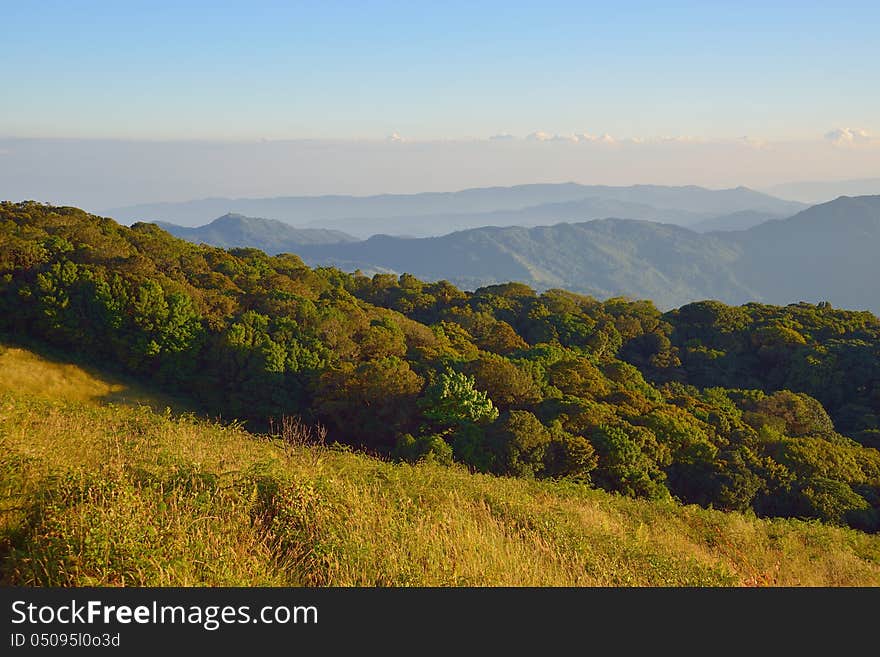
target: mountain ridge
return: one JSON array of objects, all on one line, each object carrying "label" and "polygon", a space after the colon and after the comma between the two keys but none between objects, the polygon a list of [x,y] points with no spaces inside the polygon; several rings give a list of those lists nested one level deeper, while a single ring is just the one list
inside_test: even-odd
[{"label": "mountain ridge", "polygon": [[[486,226],[455,231],[441,236],[411,237],[377,234],[361,241],[339,232],[295,228],[272,220],[247,219],[264,227],[262,240],[210,240],[207,232],[181,227],[164,227],[177,236],[192,240],[194,235],[217,246],[251,246],[271,253],[294,252],[312,266],[334,266],[347,271],[360,270],[364,273],[408,273],[430,280],[446,279],[467,290],[517,279],[539,289],[561,287],[602,298],[620,295],[652,299],[666,309],[704,298],[714,298],[733,304],[757,301],[783,304],[802,300],[829,301],[843,306],[880,310],[880,296],[868,283],[880,275],[874,263],[880,244],[880,196],[854,197],[843,196],[786,218],[772,218],[743,230],[700,230],[701,226],[683,227],[675,224],[617,217],[533,226]],[[295,235],[311,230],[324,239],[274,240],[273,228]],[[716,222],[760,219],[759,213],[748,211],[744,215],[730,214]],[[805,259],[821,264],[817,272]]]},{"label": "mountain ridge", "polygon": [[[578,201],[591,197],[612,201],[636,202],[662,210],[674,210],[702,214],[703,218],[747,209],[791,215],[804,207],[801,203],[779,199],[744,187],[716,190],[693,186],[634,185],[630,186],[585,185],[569,182],[466,189],[454,192],[426,192],[415,194],[387,194],[368,196],[303,196],[264,198],[206,199],[172,203],[143,204],[107,210],[103,213],[124,222],[145,221],[163,221],[189,227],[200,225],[229,212],[278,220],[295,225],[302,225],[342,220],[349,221],[403,217],[417,217],[517,210],[547,203]],[[360,234],[384,232],[365,228]],[[448,231],[441,228],[439,235]]]},{"label": "mountain ridge", "polygon": [[617,218],[533,227],[490,227],[460,231],[441,237],[411,239],[382,236],[360,242],[305,247],[298,252],[308,264],[358,268],[369,272],[388,271],[450,281],[469,289],[516,279],[541,289],[557,286],[600,297],[621,295],[653,299],[662,307],[672,307],[707,297],[734,304],[757,301],[783,304],[800,301],[827,301],[848,307],[880,310],[880,294],[870,282],[880,279],[876,255],[880,247],[880,196],[867,197],[843,197],[805,210],[789,218],[772,220],[742,231],[699,233],[681,226]]},{"label": "mountain ridge", "polygon": [[355,241],[355,237],[342,232],[329,229],[305,228],[297,228],[283,222],[271,219],[250,217],[235,213],[228,213],[205,225],[192,228],[164,222],[154,222],[159,226],[174,235],[195,242],[202,242],[223,248],[246,247],[258,248],[262,250],[294,250],[302,245]]}]

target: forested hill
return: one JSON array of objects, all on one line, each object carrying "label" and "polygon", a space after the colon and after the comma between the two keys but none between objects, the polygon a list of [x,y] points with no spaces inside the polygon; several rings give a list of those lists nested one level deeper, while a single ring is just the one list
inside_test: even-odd
[{"label": "forested hill", "polygon": [[225,248],[240,247],[252,247],[274,253],[293,252],[305,245],[334,243],[356,241],[355,238],[340,231],[323,229],[296,228],[286,223],[270,219],[254,218],[232,213],[227,213],[206,225],[192,228],[157,222],[160,227],[176,236],[198,243],[204,243]]},{"label": "forested hill", "polygon": [[875,315],[818,304],[729,306],[707,300],[661,314],[651,301],[599,300],[556,289],[540,293],[515,282],[464,293],[447,282],[423,282],[409,275],[354,276],[332,268],[309,269],[296,255],[269,256],[255,249],[224,250],[180,241],[153,224],[122,225],[72,208],[0,203],[0,327],[8,339],[46,343],[191,398],[207,413],[264,427],[270,418],[295,416],[327,426],[330,439],[405,460],[459,461],[476,471],[531,478],[567,479],[633,496],[675,500],[723,509],[752,510],[759,515],[808,517],[876,532],[880,525],[880,321]]},{"label": "forested hill", "polygon": [[739,303],[760,297],[759,291],[739,281],[733,266],[742,255],[739,243],[728,244],[719,235],[701,234],[674,225],[634,220],[606,219],[580,223],[533,227],[487,227],[454,233],[441,237],[418,239],[397,238],[383,235],[355,243],[303,247],[298,252],[306,262],[318,266],[336,266],[349,271],[412,273],[420,278],[435,280],[445,279],[467,289],[514,280],[521,281],[540,289],[561,287],[601,298],[622,295],[649,298],[665,309],[694,299],[719,298]]},{"label": "forested hill", "polygon": [[743,254],[736,267],[739,279],[747,286],[759,289],[763,300],[774,303],[784,303],[794,300],[817,301],[826,300],[843,307],[866,308],[880,314],[880,195],[875,196],[845,197],[809,208],[788,219],[767,222],[744,232],[725,234],[726,238],[741,245]]}]

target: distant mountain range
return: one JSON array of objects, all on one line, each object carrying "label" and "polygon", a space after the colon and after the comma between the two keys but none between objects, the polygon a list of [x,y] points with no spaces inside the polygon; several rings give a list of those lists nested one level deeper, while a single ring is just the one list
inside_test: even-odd
[{"label": "distant mountain range", "polygon": [[414,236],[439,236],[453,231],[490,225],[534,225],[615,217],[656,220],[681,225],[688,225],[746,210],[787,217],[807,206],[800,203],[779,199],[744,187],[721,190],[711,190],[695,186],[673,187],[642,185],[625,187],[595,186],[564,183],[470,189],[456,192],[401,195],[288,197],[260,199],[208,199],[176,203],[147,204],[107,210],[106,214],[124,222],[144,221],[165,222],[189,227],[202,225],[221,215],[235,213],[252,217],[265,217],[308,228],[336,229],[363,238],[378,234]]},{"label": "distant mountain range", "polygon": [[422,237],[437,236],[451,232],[490,226],[499,227],[512,226],[529,227],[569,222],[580,222],[606,218],[637,219],[691,227],[700,232],[715,230],[740,230],[771,219],[783,218],[791,214],[743,210],[729,214],[718,215],[675,209],[660,208],[642,203],[602,198],[586,198],[581,200],[542,204],[514,210],[500,210],[483,213],[465,213],[365,219],[345,219],[313,221],[306,226],[326,226],[366,238],[379,233],[407,237]]},{"label": "distant mountain range", "polygon": [[304,245],[327,244],[356,241],[356,238],[339,231],[323,229],[296,228],[286,223],[271,219],[248,217],[238,214],[228,213],[203,226],[193,228],[162,222],[155,223],[175,236],[197,243],[203,243],[224,248],[241,247],[253,247],[272,253],[295,251]]},{"label": "distant mountain range", "polygon": [[[754,301],[782,304],[799,301],[829,301],[844,308],[880,310],[880,196],[844,197],[807,209],[789,218],[765,221],[746,230],[701,232],[669,224],[617,218],[534,227],[483,227],[431,238],[407,238],[378,235],[359,242],[344,234],[324,230],[321,237],[283,225],[285,241],[270,242],[278,223],[233,216],[222,218],[221,226],[244,222],[262,237],[263,249],[273,253],[292,250],[312,265],[332,265],[348,271],[410,273],[424,279],[446,279],[467,289],[514,280],[540,288],[561,287],[603,298],[619,295],[653,299],[660,307],[669,308],[700,299],[713,298],[732,304]],[[760,212],[733,213],[713,224],[723,227],[766,219]],[[258,246],[259,242],[241,239],[239,244],[227,236],[222,245]],[[215,223],[199,230],[199,241],[220,244],[206,239]],[[180,227],[172,227],[172,232],[191,240]]]},{"label": "distant mountain range", "polygon": [[482,228],[454,233],[440,238],[408,239],[379,236],[360,242],[305,247],[298,252],[311,264],[334,264],[349,270],[409,272],[421,278],[446,279],[467,288],[511,280],[526,282],[538,288],[562,287],[604,298],[615,294],[652,299],[665,309],[699,299],[712,298],[734,304],[758,300],[779,305],[799,301],[828,301],[845,308],[880,310],[880,196],[844,197],[810,208],[787,219],[768,221],[743,231],[700,233],[679,226],[642,221],[613,219],[531,228]]},{"label": "distant mountain range", "polygon": [[524,282],[539,289],[560,287],[602,298],[624,294],[655,300],[662,307],[672,307],[688,300],[718,297],[718,290],[725,290],[729,298],[743,300],[754,297],[757,293],[738,281],[730,266],[742,255],[737,245],[728,245],[716,235],[704,235],[672,224],[620,219],[605,219],[582,223],[535,227],[489,227],[463,231],[440,237],[415,239],[379,236],[357,243],[303,247],[297,252],[310,265],[332,265],[349,271],[359,269],[368,274],[379,272],[411,273],[421,278],[446,279],[466,289],[510,281]]},{"label": "distant mountain range", "polygon": [[699,232],[732,231],[745,230],[768,221],[785,218],[791,216],[752,210],[742,210],[730,214],[718,216],[702,220],[687,227]]},{"label": "distant mountain range", "polygon": [[876,178],[832,181],[808,181],[787,183],[774,186],[763,191],[777,197],[813,204],[822,202],[842,196],[852,196],[875,195],[880,194],[880,177]]}]

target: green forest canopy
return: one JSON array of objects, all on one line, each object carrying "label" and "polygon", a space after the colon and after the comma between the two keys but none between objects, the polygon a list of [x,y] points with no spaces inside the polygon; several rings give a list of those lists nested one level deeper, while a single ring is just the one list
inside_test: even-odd
[{"label": "green forest canopy", "polygon": [[444,281],[427,283],[410,276],[348,274],[334,268],[307,268],[296,255],[269,256],[255,249],[223,249],[190,244],[144,222],[128,228],[74,208],[3,202],[0,206],[0,328],[10,336],[42,341],[188,396],[207,414],[244,420],[257,429],[288,415],[326,426],[332,440],[400,458],[461,462],[476,470],[511,476],[573,479],[627,495],[660,498],[770,516],[807,517],[876,532],[880,527],[880,322],[872,313],[837,310],[826,303],[779,306],[752,304],[736,307],[705,300],[663,314],[649,301],[599,300],[561,290],[536,291],[514,282],[465,292]]}]

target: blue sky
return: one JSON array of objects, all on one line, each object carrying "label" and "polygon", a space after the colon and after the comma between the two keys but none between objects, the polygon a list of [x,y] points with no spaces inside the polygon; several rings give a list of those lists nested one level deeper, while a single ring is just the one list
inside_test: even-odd
[{"label": "blue sky", "polygon": [[0,0],[0,198],[68,203],[96,211],[134,203],[218,196],[403,193],[540,182],[628,185],[638,183],[764,188],[790,181],[876,179],[880,186],[880,2],[601,2],[348,2],[20,1]]},{"label": "blue sky", "polygon": [[0,137],[51,137],[161,139],[379,139],[396,132],[410,139],[453,139],[536,132],[609,134],[621,137],[693,136],[708,139],[734,139],[745,135],[774,140],[821,140],[829,130],[844,128],[880,133],[880,3],[742,2],[657,3],[603,2],[311,2],[0,2],[4,36],[0,40],[0,89],[5,97],[0,110]]}]

